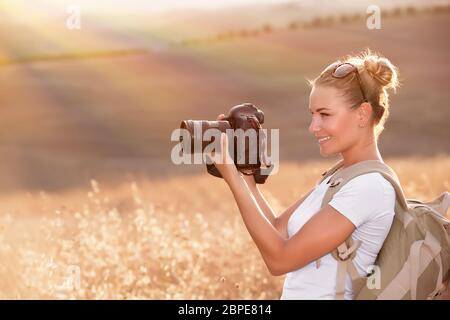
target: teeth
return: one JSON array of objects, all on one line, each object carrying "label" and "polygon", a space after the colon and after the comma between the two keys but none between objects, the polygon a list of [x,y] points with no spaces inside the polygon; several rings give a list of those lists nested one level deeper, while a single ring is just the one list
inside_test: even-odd
[{"label": "teeth", "polygon": [[317,141],[322,142],[330,139],[329,135],[328,137],[322,138]]}]

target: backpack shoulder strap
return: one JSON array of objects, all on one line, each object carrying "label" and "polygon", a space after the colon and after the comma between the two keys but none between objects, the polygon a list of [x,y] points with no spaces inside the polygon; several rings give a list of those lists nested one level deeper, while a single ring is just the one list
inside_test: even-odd
[{"label": "backpack shoulder strap", "polygon": [[343,161],[342,159],[333,165],[328,169],[322,173],[322,177],[320,179],[317,184],[318,185],[324,181],[326,179],[334,174],[338,169],[342,167],[343,163]]}]

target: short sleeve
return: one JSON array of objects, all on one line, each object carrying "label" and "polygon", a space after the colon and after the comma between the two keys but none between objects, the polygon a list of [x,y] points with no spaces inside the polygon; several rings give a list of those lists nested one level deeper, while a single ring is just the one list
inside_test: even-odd
[{"label": "short sleeve", "polygon": [[375,215],[378,212],[384,208],[382,201],[383,201],[383,187],[380,181],[383,177],[377,173],[369,173],[354,178],[345,184],[333,197],[329,204],[331,206],[351,221],[355,225],[356,229]]}]

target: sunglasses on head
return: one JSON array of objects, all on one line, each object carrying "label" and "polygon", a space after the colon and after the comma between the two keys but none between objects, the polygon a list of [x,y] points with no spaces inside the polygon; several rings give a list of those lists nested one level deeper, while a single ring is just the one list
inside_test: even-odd
[{"label": "sunglasses on head", "polygon": [[345,63],[340,63],[336,62],[325,69],[328,70],[333,68],[332,77],[335,78],[341,79],[346,77],[350,74],[354,72],[355,73],[364,102],[368,102],[368,101],[364,92],[362,83],[357,67],[352,64],[347,62]]}]

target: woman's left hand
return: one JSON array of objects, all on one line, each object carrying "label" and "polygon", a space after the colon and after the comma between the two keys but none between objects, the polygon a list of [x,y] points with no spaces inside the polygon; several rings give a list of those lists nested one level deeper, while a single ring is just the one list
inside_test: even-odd
[{"label": "woman's left hand", "polygon": [[233,176],[240,175],[228,151],[228,138],[225,133],[221,133],[221,141],[220,146],[221,144],[220,150],[216,150],[212,151],[209,155],[213,162],[215,166],[221,174],[225,181],[228,182]]}]

